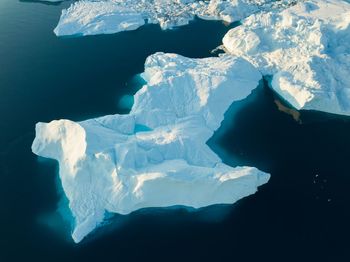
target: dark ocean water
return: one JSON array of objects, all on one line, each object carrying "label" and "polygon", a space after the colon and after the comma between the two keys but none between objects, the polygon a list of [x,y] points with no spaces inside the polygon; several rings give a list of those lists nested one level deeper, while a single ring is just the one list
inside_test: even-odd
[{"label": "dark ocean water", "polygon": [[273,95],[264,82],[245,102],[235,103],[228,112],[223,127],[209,143],[228,164],[251,165],[270,173],[272,177],[268,184],[260,188],[259,192],[231,206],[213,206],[194,213],[183,208],[166,210],[156,209],[136,212],[113,223],[77,246],[69,238],[69,231],[57,213],[60,197],[56,179],[57,165],[52,161],[42,161],[32,154],[30,148],[34,135],[35,122],[64,118],[80,120],[112,113],[126,113],[119,101],[123,96],[135,94],[137,82],[133,77],[142,71],[145,58],[156,51],[173,52],[192,57],[210,57],[210,51],[218,45],[228,28],[220,23],[197,20],[187,27],[171,31],[161,31],[158,26],[147,26],[136,31],[113,35],[78,38],[56,38],[52,32],[62,8],[70,4],[49,5],[11,0],[0,0],[0,248],[0,262],[25,261],[238,261],[324,261],[337,262],[350,261],[350,197],[348,188],[350,184],[350,119],[320,113],[302,112],[298,123],[289,115],[278,110]]}]

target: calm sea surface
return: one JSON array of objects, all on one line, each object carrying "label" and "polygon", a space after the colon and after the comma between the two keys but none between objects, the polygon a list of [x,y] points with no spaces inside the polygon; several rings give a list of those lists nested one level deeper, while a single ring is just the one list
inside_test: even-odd
[{"label": "calm sea surface", "polygon": [[63,118],[81,120],[107,114],[128,112],[119,101],[126,95],[133,95],[137,89],[137,80],[133,77],[142,72],[145,58],[156,51],[173,52],[190,57],[206,57],[212,55],[210,51],[218,45],[228,28],[221,23],[196,20],[188,26],[173,31],[162,31],[155,25],[144,27],[136,31],[110,35],[79,38],[57,38],[52,31],[58,20],[61,10],[70,3],[52,5],[14,0],[0,0],[0,241],[0,262],[39,261],[237,261],[241,262],[250,261],[324,261],[337,262],[350,261],[350,119],[320,113],[302,112],[298,123],[289,115],[278,110],[273,95],[264,82],[246,101],[234,104],[230,109],[221,129],[209,143],[225,162],[234,165],[250,165],[270,173],[272,177],[269,183],[260,188],[259,192],[231,206],[214,206],[194,212],[182,208],[166,210],[158,209],[140,211],[119,219],[114,219],[111,225],[104,228],[78,245],[73,244],[69,236],[69,229],[58,214],[60,196],[56,173],[57,167],[55,162],[41,160],[31,153],[30,147],[34,137],[34,127],[36,122]]}]

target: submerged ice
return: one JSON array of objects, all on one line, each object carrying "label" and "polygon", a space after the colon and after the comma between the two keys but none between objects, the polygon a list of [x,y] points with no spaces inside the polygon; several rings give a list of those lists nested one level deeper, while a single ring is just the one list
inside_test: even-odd
[{"label": "submerged ice", "polygon": [[251,64],[242,59],[227,55],[214,58],[192,59],[173,54],[156,53],[147,59],[143,76],[147,84],[142,87],[134,96],[134,104],[129,115],[113,115],[77,122],[66,120],[58,120],[47,123],[38,123],[36,127],[36,137],[32,146],[33,152],[40,156],[55,159],[59,162],[59,174],[65,194],[69,201],[69,206],[75,221],[72,236],[75,242],[79,242],[103,221],[105,213],[127,214],[141,208],[181,205],[197,208],[219,203],[232,203],[257,191],[257,187],[267,182],[270,176],[253,167],[231,167],[223,163],[220,159],[208,146],[206,142],[220,126],[225,112],[232,103],[244,99],[258,86],[261,75]]}]

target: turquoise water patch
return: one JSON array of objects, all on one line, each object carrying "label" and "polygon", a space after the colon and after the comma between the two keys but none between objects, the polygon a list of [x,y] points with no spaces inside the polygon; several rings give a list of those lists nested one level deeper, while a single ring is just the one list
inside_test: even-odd
[{"label": "turquoise water patch", "polygon": [[125,110],[130,110],[132,107],[134,102],[134,98],[133,95],[124,95],[124,97],[123,95],[119,101],[118,106],[118,107]]},{"label": "turquoise water patch", "polygon": [[142,132],[152,131],[152,129],[147,126],[138,124],[135,125],[135,129],[134,131],[135,133]]}]

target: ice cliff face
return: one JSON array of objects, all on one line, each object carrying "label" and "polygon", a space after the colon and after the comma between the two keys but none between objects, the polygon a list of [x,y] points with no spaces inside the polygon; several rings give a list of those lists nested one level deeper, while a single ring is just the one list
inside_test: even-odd
[{"label": "ice cliff face", "polygon": [[350,115],[350,4],[340,0],[311,0],[309,1],[301,2],[294,6],[280,12],[272,11],[255,14],[242,21],[243,25],[229,31],[223,39],[224,46],[229,53],[244,58],[250,62],[264,74],[273,76],[271,86],[275,91],[297,109],[309,109],[323,111],[338,114]]},{"label": "ice cliff face", "polygon": [[47,123],[38,123],[36,127],[36,137],[31,148],[36,155],[58,160],[60,179],[75,221],[72,237],[76,243],[80,241],[103,221],[105,212],[127,214],[140,208],[182,205],[197,208],[219,203],[232,203],[255,192],[259,186],[267,182],[270,176],[252,167],[231,167],[223,164],[219,157],[207,146],[206,142],[220,126],[225,112],[232,103],[248,96],[257,85],[262,76],[253,66],[244,60],[227,55],[216,58],[192,59],[173,54],[156,53],[147,59],[143,76],[147,83],[134,96],[135,102],[130,113],[126,115],[112,115],[76,123],[68,120],[60,120]]},{"label": "ice cliff face", "polygon": [[260,10],[279,8],[289,6],[295,2],[292,0],[279,1],[263,0],[216,0],[206,1],[184,0],[114,0],[100,1],[85,0],[73,3],[67,10],[63,10],[60,20],[54,31],[56,35],[60,36],[71,35],[84,35],[107,34],[130,30],[135,30],[146,23],[160,24],[162,29],[167,29],[188,24],[196,16],[206,19],[222,20],[226,22],[230,22],[238,21]]}]

